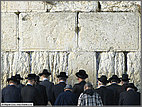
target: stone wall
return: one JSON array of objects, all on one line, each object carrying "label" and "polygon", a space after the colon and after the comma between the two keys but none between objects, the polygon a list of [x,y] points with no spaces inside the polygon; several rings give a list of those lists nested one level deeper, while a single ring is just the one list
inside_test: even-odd
[{"label": "stone wall", "polygon": [[[128,73],[131,79],[139,89],[141,91],[140,81],[141,63],[140,65],[141,55],[141,33],[140,35],[141,27],[141,20],[140,22],[141,14],[140,10],[141,5],[141,1],[54,1],[50,2],[40,1],[2,1],[1,3],[2,36],[1,34],[2,46],[1,59],[2,87],[6,86],[6,79],[12,75],[19,73],[24,77],[29,73],[34,73],[38,74],[40,72],[45,68],[49,70],[52,74],[50,80],[57,84],[56,76],[60,71],[66,72],[69,76],[68,83],[73,84],[77,83],[76,79],[75,74],[79,69],[85,69],[90,77],[86,80],[93,82],[95,88],[97,85],[97,78],[104,74],[105,74],[109,77],[116,73],[120,78],[123,73]],[[26,83],[25,79],[22,83]]]}]

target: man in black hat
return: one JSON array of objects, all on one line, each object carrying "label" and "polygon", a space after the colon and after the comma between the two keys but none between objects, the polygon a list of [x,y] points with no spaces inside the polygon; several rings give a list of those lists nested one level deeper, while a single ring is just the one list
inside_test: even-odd
[{"label": "man in black hat", "polygon": [[137,92],[137,88],[135,87],[133,83],[128,83],[126,87],[125,86],[126,90],[127,91],[122,92],[120,95],[119,101],[119,105],[140,105],[140,96],[141,96],[139,92]]},{"label": "man in black hat", "polygon": [[98,88],[94,90],[101,96],[101,98],[104,106],[105,105],[113,105],[113,98],[114,100],[113,90],[110,89],[106,87],[106,85],[108,82],[107,77],[104,75],[103,75],[99,78],[98,79]]},{"label": "man in black hat", "polygon": [[54,86],[53,90],[54,100],[55,98],[54,102],[55,102],[58,96],[61,92],[64,92],[64,88],[66,85],[66,81],[68,77],[66,74],[66,72],[60,72],[59,76],[58,74],[57,77],[59,79],[59,83],[55,85]]},{"label": "man in black hat", "polygon": [[17,80],[15,76],[11,76],[13,77],[7,79],[9,85],[2,89],[2,103],[17,103],[21,102],[21,94],[20,89],[16,87],[16,84]]},{"label": "man in black hat", "polygon": [[36,75],[35,82],[36,80],[35,84],[35,88],[38,90],[39,94],[39,99],[40,105],[47,105],[48,104],[48,100],[46,92],[46,87],[44,86],[39,84],[40,82],[39,78],[41,77],[37,76]]},{"label": "man in black hat", "polygon": [[46,87],[46,94],[49,102],[53,105],[54,103],[53,91],[52,87],[53,89],[54,84],[53,83],[48,80],[50,79],[48,79],[51,74],[50,71],[49,73],[47,69],[43,69],[43,72],[41,73],[39,73],[40,78],[41,76],[42,82],[39,84],[42,85]]},{"label": "man in black hat", "polygon": [[118,105],[119,103],[119,96],[122,91],[122,87],[119,85],[118,85],[120,82],[120,77],[119,79],[117,75],[113,75],[110,79],[109,77],[109,82],[112,84],[106,87],[110,88],[109,89],[113,90],[114,98],[113,102],[114,100],[114,105]]},{"label": "man in black hat", "polygon": [[56,100],[54,105],[77,105],[77,102],[78,100],[75,94],[73,93],[72,92],[72,86],[70,85],[66,85],[65,89],[64,87],[64,92],[60,93]]},{"label": "man in black hat", "polygon": [[77,95],[77,99],[80,95],[84,90],[84,85],[86,84],[85,79],[88,78],[88,73],[87,75],[85,70],[78,70],[80,71],[76,73],[77,78],[79,82],[80,83],[75,84],[73,88],[73,91],[71,91]]},{"label": "man in black hat", "polygon": [[16,86],[21,90],[25,85],[19,82],[24,79],[22,78],[21,78],[20,74],[16,74],[15,76],[17,79],[17,85]]},{"label": "man in black hat", "polygon": [[36,74],[29,74],[27,75],[29,76],[24,79],[28,79],[27,85],[26,86],[22,88],[21,93],[22,98],[22,102],[27,103],[33,103],[33,105],[39,105],[40,104],[39,100],[40,102],[39,98],[39,94],[38,91],[34,86],[35,82]]},{"label": "man in black hat", "polygon": [[120,77],[121,81],[122,87],[122,92],[127,90],[124,90],[127,88],[125,88],[128,84],[130,79],[128,78],[128,74],[124,74],[123,74],[121,79]]}]

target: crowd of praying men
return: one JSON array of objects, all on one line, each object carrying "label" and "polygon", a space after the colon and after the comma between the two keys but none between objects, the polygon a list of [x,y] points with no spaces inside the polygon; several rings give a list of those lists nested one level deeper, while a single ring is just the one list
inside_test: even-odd
[{"label": "crowd of praying men", "polygon": [[134,83],[129,83],[129,78],[128,74],[123,74],[120,78],[116,75],[112,75],[108,80],[106,75],[103,75],[99,78],[97,78],[98,82],[98,87],[94,88],[91,82],[86,82],[86,79],[89,78],[89,77],[85,70],[80,70],[75,74],[77,78],[78,82],[78,83],[73,86],[69,84],[66,84],[68,77],[65,72],[60,72],[60,73],[57,77],[59,81],[58,80],[58,84],[55,84],[49,81],[49,78],[51,74],[47,69],[43,69],[42,73],[37,74],[39,75],[33,74],[28,74],[28,75],[25,79],[27,79],[27,83],[25,85],[20,82],[24,79],[20,76],[20,74],[16,74],[15,76],[10,76],[12,77],[7,79],[8,85],[4,88],[2,90],[2,103],[33,103],[34,106],[39,105],[44,105],[42,106],[51,105],[61,105],[86,106],[93,106],[114,105],[140,105],[140,92],[136,91],[138,90]]}]

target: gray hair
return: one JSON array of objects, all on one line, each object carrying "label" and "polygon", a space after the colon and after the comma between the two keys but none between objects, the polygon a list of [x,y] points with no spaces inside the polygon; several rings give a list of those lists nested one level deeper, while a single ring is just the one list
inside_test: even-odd
[{"label": "gray hair", "polygon": [[91,89],[93,89],[93,86],[91,82],[87,82],[84,86],[84,88],[87,87]]}]

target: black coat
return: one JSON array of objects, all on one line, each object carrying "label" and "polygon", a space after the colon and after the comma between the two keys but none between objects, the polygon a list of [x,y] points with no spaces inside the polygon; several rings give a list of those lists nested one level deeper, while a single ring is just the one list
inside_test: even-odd
[{"label": "black coat", "polygon": [[21,91],[22,101],[24,103],[33,103],[33,105],[39,105],[40,104],[39,100],[40,102],[39,98],[39,94],[37,89],[33,86],[27,84],[27,86],[23,87]]},{"label": "black coat", "polygon": [[53,96],[53,90],[54,84],[51,82],[47,80],[45,80],[41,82],[40,85],[42,85],[46,87],[46,92],[48,100],[48,102],[49,100],[52,105],[54,104],[54,100],[55,100]]},{"label": "black coat", "polygon": [[66,85],[66,83],[65,82],[61,82],[58,84],[54,85],[53,92],[54,98],[54,100],[55,98],[54,103],[60,93],[64,92],[64,88]]},{"label": "black coat", "polygon": [[122,92],[126,91],[126,86],[129,84],[127,83],[126,83],[122,85]]},{"label": "black coat", "polygon": [[113,99],[114,105],[118,105],[119,103],[119,96],[122,91],[122,87],[119,85],[114,83],[106,87],[110,88],[109,89],[113,90],[114,100]]},{"label": "black coat", "polygon": [[95,90],[101,97],[103,104],[104,105],[113,105],[113,100],[114,98],[113,91],[105,86],[101,86],[100,88],[95,89]]},{"label": "black coat", "polygon": [[123,92],[120,94],[119,105],[140,105],[140,93],[133,90],[130,90],[128,91]]},{"label": "black coat", "polygon": [[78,102],[77,96],[73,93],[71,91],[67,90],[67,91],[60,93],[56,100],[54,105],[77,105],[77,100]]},{"label": "black coat", "polygon": [[83,91],[84,93],[84,86],[86,83],[87,82],[83,81],[82,82],[75,84],[72,91],[74,93],[78,96],[77,97],[78,99],[80,95]]},{"label": "black coat", "polygon": [[39,93],[39,99],[40,105],[47,105],[48,104],[48,100],[46,92],[46,87],[42,85],[38,84],[36,84],[35,87],[38,91]]},{"label": "black coat", "polygon": [[19,83],[21,84],[16,85],[16,87],[20,89],[20,90],[26,85]]},{"label": "black coat", "polygon": [[20,89],[18,88],[14,85],[10,85],[6,86],[6,87],[2,89],[2,102],[5,103],[16,103],[21,102],[21,96]]}]

